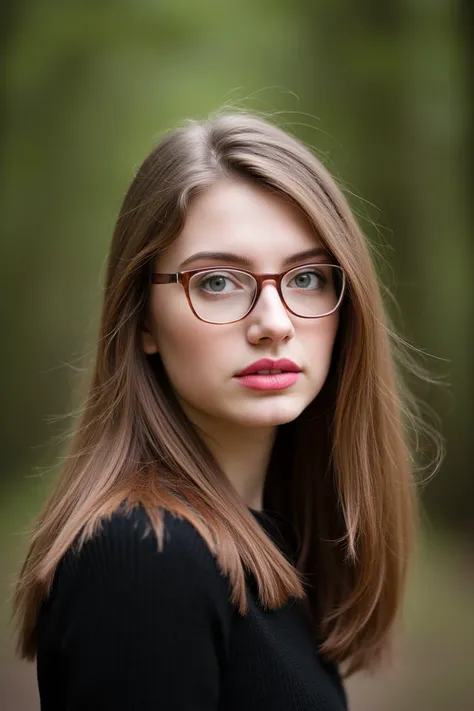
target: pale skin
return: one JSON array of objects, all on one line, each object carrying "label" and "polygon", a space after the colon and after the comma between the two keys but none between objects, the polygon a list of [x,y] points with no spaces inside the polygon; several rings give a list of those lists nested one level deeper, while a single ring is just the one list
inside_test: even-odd
[{"label": "pale skin", "polygon": [[[257,510],[262,510],[265,477],[278,425],[295,420],[320,392],[328,373],[339,320],[338,312],[316,319],[306,319],[291,314],[281,301],[274,282],[268,281],[264,285],[259,299],[251,312],[242,320],[229,324],[209,324],[197,319],[188,306],[184,290],[180,284],[154,285],[151,290],[142,342],[146,354],[159,352],[170,381],[185,413],[197,427],[227,477],[247,506]],[[222,180],[198,195],[190,205],[184,228],[176,240],[155,260],[154,269],[158,272],[178,272],[182,261],[199,251],[224,251],[242,254],[251,261],[250,271],[257,273],[278,273],[284,271],[283,261],[292,254],[321,245],[310,225],[299,210],[281,197],[261,187],[238,181]],[[234,375],[250,364],[263,357],[292,359],[303,371],[295,384],[283,390],[256,391],[243,387]],[[228,261],[220,262],[198,259],[182,269],[231,265]],[[318,259],[306,259],[290,265],[312,263]]]}]

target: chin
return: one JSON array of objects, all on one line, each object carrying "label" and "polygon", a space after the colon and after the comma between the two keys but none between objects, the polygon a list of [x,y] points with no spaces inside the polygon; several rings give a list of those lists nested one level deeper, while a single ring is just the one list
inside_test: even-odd
[{"label": "chin", "polygon": [[248,408],[242,408],[238,414],[234,413],[234,416],[229,418],[246,427],[273,427],[290,422],[296,419],[306,407],[308,403],[288,402],[265,402],[261,401],[260,403],[253,402]]}]

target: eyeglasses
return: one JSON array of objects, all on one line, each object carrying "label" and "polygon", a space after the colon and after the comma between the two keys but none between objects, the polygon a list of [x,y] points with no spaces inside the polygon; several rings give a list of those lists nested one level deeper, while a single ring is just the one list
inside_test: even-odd
[{"label": "eyeglasses", "polygon": [[281,299],[287,310],[298,317],[307,318],[320,318],[331,314],[337,310],[342,302],[346,284],[346,277],[342,268],[337,265],[322,263],[300,265],[279,274],[254,274],[248,271],[231,267],[202,268],[175,273],[151,272],[151,284],[180,283],[183,287],[190,307],[197,318],[208,323],[221,324],[233,323],[242,319],[250,313],[259,298],[263,284],[269,280],[274,281]]}]

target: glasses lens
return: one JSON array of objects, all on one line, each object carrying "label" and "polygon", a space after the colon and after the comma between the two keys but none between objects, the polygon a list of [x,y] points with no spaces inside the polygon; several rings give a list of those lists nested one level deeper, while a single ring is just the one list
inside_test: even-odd
[{"label": "glasses lens", "polygon": [[339,306],[344,286],[344,276],[341,268],[335,265],[321,264],[315,264],[296,268],[287,273],[282,280],[282,293],[289,308],[298,315],[309,317],[318,317],[332,312]]},{"label": "glasses lens", "polygon": [[236,270],[213,270],[195,274],[191,279],[189,285],[189,294],[194,309],[201,319],[216,323],[224,323],[240,319],[244,316],[251,306],[256,289],[256,282],[254,278],[243,272]]},{"label": "glasses lens", "polygon": [[[253,277],[239,270],[225,269],[217,269],[198,273],[191,278],[189,285],[189,294],[194,309],[201,319],[215,323],[226,323],[243,318],[252,306],[257,284]],[[282,292],[287,305],[296,315],[312,317],[322,316],[336,310],[342,298],[344,287],[344,275],[341,268],[335,265],[315,264],[296,268],[286,273],[282,281]]]}]

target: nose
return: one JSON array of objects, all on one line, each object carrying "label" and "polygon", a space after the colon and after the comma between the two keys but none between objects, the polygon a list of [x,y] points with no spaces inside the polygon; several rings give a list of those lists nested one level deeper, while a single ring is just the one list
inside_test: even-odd
[{"label": "nose", "polygon": [[279,340],[294,335],[294,327],[290,317],[290,313],[280,298],[275,282],[269,280],[262,285],[262,289],[258,299],[250,313],[247,317],[249,321],[249,338],[259,340],[265,337],[275,340]]}]

